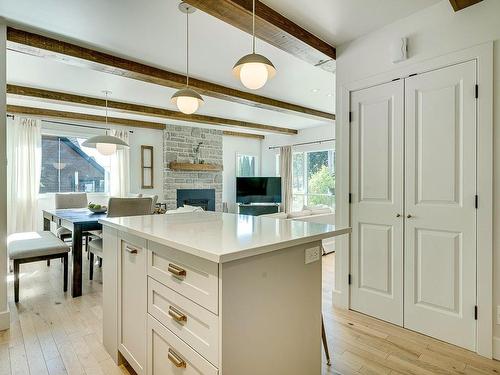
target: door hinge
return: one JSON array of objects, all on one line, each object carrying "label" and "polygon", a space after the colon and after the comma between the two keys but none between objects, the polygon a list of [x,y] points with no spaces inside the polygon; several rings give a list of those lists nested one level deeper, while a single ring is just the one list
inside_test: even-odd
[{"label": "door hinge", "polygon": [[348,284],[351,285],[352,283],[352,278],[350,273],[348,276]]},{"label": "door hinge", "polygon": [[474,319],[477,320],[478,320],[478,307],[476,304],[474,307]]},{"label": "door hinge", "polygon": [[478,209],[478,195],[476,194],[474,199],[474,203],[475,209]]},{"label": "door hinge", "polygon": [[349,193],[348,198],[348,202],[351,203],[352,203],[352,195],[353,194]]},{"label": "door hinge", "polygon": [[351,110],[349,113],[349,122],[352,122],[353,114]]},{"label": "door hinge", "polygon": [[477,99],[479,96],[479,86],[477,83],[475,86],[475,98]]}]

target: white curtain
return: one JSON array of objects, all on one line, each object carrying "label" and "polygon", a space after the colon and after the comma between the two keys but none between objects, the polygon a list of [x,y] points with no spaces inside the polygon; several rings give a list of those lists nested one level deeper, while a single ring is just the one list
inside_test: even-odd
[{"label": "white curtain", "polygon": [[[117,151],[111,156],[110,187],[110,195],[114,197],[127,197],[130,192],[130,176],[129,172],[130,168],[129,156],[130,152],[128,147]],[[119,138],[129,144],[129,131],[120,129],[111,129],[109,134]]]},{"label": "white curtain", "polygon": [[38,227],[37,203],[40,183],[41,165],[41,120],[15,116],[14,121],[7,121],[7,206],[8,214],[7,229],[9,234],[20,232],[36,231]]},{"label": "white curtain", "polygon": [[293,198],[292,197],[292,150],[291,146],[281,146],[280,149],[280,174],[282,186],[282,203],[281,208],[283,212],[289,213],[292,209]]}]

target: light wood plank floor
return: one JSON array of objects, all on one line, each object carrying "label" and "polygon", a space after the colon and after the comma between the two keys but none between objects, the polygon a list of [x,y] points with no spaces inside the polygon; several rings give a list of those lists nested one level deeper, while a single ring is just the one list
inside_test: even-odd
[{"label": "light wood plank floor", "polygon": [[[12,316],[11,329],[0,333],[0,375],[15,374],[134,374],[130,367],[117,367],[102,346],[101,273],[96,266],[95,278],[93,282],[88,281],[88,266],[84,267],[83,297],[74,299],[62,292],[62,266],[58,260],[54,260],[49,268],[44,262],[22,265],[20,303],[16,305],[13,301],[12,274],[9,278],[9,297]],[[365,316],[354,312],[332,309],[331,294],[335,255],[329,255],[323,258],[323,310],[333,364],[330,368],[323,364],[323,374],[499,374],[500,363],[482,358],[473,353]]]}]

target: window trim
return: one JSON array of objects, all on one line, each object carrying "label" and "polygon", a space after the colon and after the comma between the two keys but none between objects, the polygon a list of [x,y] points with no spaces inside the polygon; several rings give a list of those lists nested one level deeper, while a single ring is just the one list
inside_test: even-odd
[{"label": "window trim", "polygon": [[260,175],[259,162],[259,158],[257,154],[251,153],[236,152],[235,159],[235,177],[241,177],[243,176],[239,176],[239,160],[238,160],[240,156],[249,156],[254,158],[255,160],[255,167],[254,176],[248,176],[251,177],[257,177]]}]

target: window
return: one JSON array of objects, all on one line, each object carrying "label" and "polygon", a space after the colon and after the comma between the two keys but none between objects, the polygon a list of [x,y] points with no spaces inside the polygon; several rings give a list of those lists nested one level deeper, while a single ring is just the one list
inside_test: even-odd
[{"label": "window", "polygon": [[325,150],[323,151],[299,152],[293,152],[292,167],[293,211],[302,210],[304,205],[317,205],[322,204],[334,208],[335,204],[335,175],[334,171],[335,159],[335,150]]},{"label": "window", "polygon": [[83,147],[81,145],[85,140],[84,138],[74,137],[68,137],[49,135],[42,135],[42,165],[40,185],[40,193],[71,192],[109,192],[109,184],[110,157],[104,156],[98,153],[96,149]]},{"label": "window", "polygon": [[251,155],[237,154],[236,177],[253,177],[257,175],[256,157]]}]

